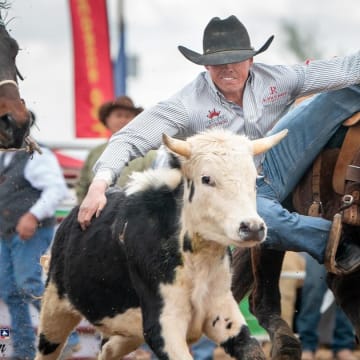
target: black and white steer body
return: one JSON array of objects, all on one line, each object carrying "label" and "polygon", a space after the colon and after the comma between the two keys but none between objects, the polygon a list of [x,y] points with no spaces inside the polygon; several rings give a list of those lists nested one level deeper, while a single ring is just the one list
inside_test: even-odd
[{"label": "black and white steer body", "polygon": [[267,138],[251,141],[247,138],[221,130],[212,130],[180,141],[164,135],[164,143],[172,152],[177,164],[174,168],[153,170],[135,174],[126,190],[112,190],[107,193],[107,204],[99,217],[93,219],[89,227],[83,232],[77,221],[77,206],[64,220],[57,231],[51,253],[50,267],[40,317],[37,360],[58,358],[69,334],[84,316],[101,334],[103,339],[98,359],[119,359],[146,341],[160,359],[192,360],[188,345],[205,334],[223,347],[235,359],[266,359],[257,341],[251,337],[247,325],[231,292],[231,259],[230,246],[254,246],[266,238],[266,226],[256,211],[256,194],[255,190],[256,172],[252,156],[270,149],[285,136],[286,131]]}]

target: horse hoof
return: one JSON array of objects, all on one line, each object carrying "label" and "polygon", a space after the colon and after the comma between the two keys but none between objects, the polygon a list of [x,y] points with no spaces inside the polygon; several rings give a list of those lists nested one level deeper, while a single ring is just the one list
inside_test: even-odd
[{"label": "horse hoof", "polygon": [[295,337],[287,335],[283,335],[274,340],[271,352],[271,360],[301,360],[301,345],[299,340]]},{"label": "horse hoof", "polygon": [[258,341],[252,338],[245,348],[244,351],[244,355],[239,358],[246,360],[266,360],[266,357]]}]

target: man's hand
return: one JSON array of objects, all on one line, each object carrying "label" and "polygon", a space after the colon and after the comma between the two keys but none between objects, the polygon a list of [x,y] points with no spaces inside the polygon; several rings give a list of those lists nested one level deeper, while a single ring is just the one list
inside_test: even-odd
[{"label": "man's hand", "polygon": [[17,232],[19,236],[22,240],[27,240],[32,237],[35,233],[37,229],[38,225],[38,220],[32,213],[28,212],[27,212],[20,218],[17,224],[16,229]]},{"label": "man's hand", "polygon": [[107,183],[103,180],[98,179],[93,181],[90,186],[86,196],[80,206],[78,216],[78,221],[82,229],[85,230],[90,224],[91,220],[94,215],[98,217],[105,206],[107,201],[106,199],[105,192],[107,188]]}]

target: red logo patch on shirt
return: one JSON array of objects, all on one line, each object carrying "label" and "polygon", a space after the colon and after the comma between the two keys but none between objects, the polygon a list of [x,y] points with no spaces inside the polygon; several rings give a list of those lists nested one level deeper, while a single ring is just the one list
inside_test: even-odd
[{"label": "red logo patch on shirt", "polygon": [[273,95],[277,93],[277,91],[276,86],[270,86],[270,95]]},{"label": "red logo patch on shirt", "polygon": [[269,86],[269,94],[263,98],[262,103],[264,104],[269,103],[273,103],[278,101],[282,98],[288,94],[285,92],[278,92],[278,90],[276,86]]},{"label": "red logo patch on shirt", "polygon": [[209,110],[208,113],[207,117],[210,119],[212,119],[219,116],[221,112],[220,111],[216,111],[215,108],[213,110]]}]

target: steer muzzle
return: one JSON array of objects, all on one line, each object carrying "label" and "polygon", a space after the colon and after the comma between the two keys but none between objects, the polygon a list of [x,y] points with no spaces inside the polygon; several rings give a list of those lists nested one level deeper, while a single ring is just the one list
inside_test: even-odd
[{"label": "steer muzzle", "polygon": [[245,247],[249,247],[254,246],[265,240],[266,234],[266,226],[263,220],[256,219],[248,219],[241,221],[238,232],[239,232],[240,241],[239,245]]}]

